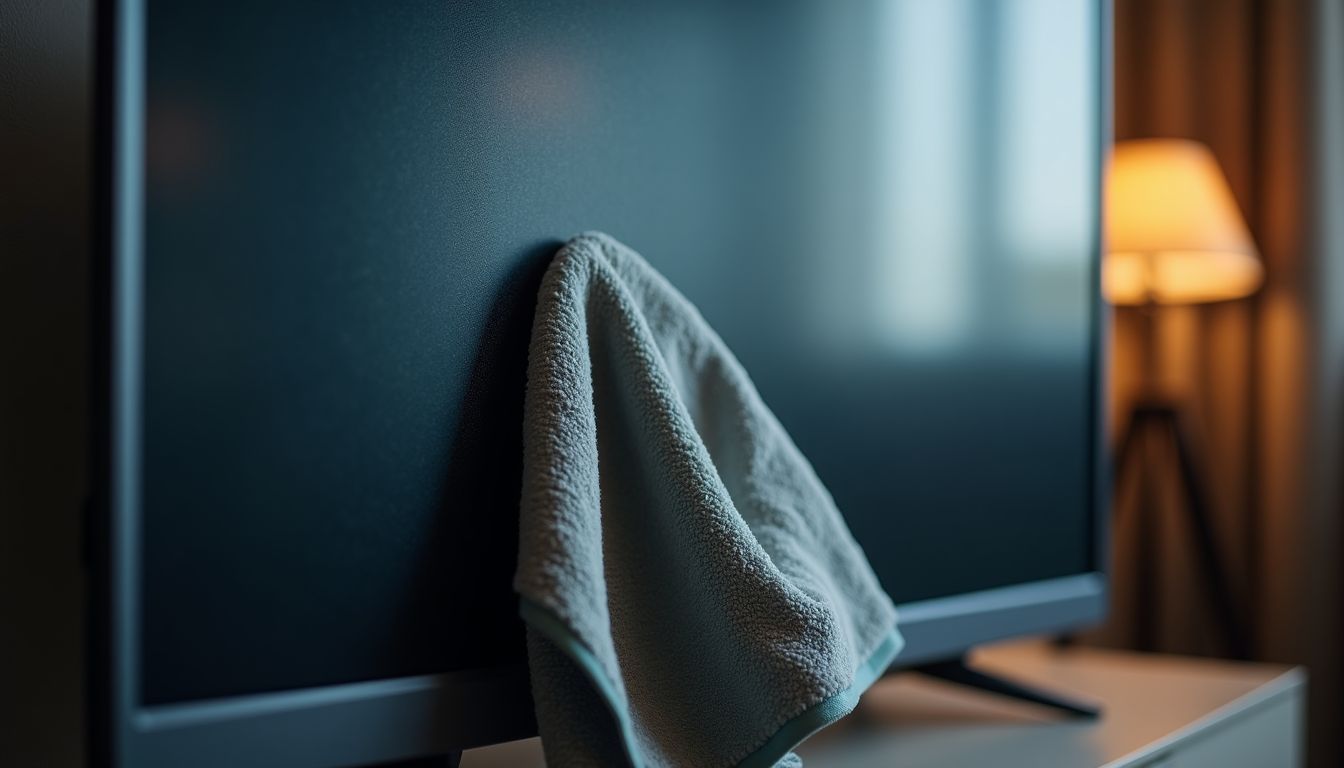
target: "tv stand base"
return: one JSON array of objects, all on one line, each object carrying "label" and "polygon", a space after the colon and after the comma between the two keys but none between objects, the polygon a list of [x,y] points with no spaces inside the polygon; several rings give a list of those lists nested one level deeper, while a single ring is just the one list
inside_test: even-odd
[{"label": "tv stand base", "polygon": [[956,659],[913,667],[912,670],[944,681],[1032,703],[1060,711],[1071,717],[1094,719],[1100,716],[1100,709],[1087,703],[1071,699],[1065,696],[976,670],[968,665],[964,656]]},{"label": "tv stand base", "polygon": [[369,768],[459,768],[461,761],[462,752],[456,752],[444,755],[406,760],[372,766]]}]

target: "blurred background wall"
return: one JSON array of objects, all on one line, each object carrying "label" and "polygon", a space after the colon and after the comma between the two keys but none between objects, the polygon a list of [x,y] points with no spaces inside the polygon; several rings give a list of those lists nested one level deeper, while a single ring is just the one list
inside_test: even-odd
[{"label": "blurred background wall", "polygon": [[[1260,248],[1266,271],[1265,287],[1249,300],[1162,309],[1155,316],[1159,379],[1193,412],[1196,438],[1203,446],[1214,532],[1229,566],[1235,603],[1243,609],[1251,658],[1308,665],[1311,671],[1310,746],[1313,766],[1344,765],[1338,726],[1344,716],[1344,682],[1341,678],[1341,548],[1340,437],[1344,419],[1344,255],[1342,178],[1344,5],[1334,0],[1115,0],[1115,138],[1180,137],[1206,142],[1222,164]],[[1219,630],[1189,556],[1193,549],[1174,483],[1167,481],[1149,499],[1160,522],[1160,553],[1148,560],[1135,550],[1134,506],[1146,502],[1133,486],[1117,488],[1114,615],[1098,638],[1104,643],[1159,651],[1225,656],[1234,650]],[[1139,310],[1120,309],[1114,317],[1111,418],[1113,429],[1120,430],[1138,391],[1144,353]],[[1135,586],[1146,570],[1159,586],[1155,602],[1136,605]],[[1142,632],[1146,612],[1152,632]]]},{"label": "blurred background wall", "polygon": [[86,492],[87,371],[91,115],[90,4],[85,0],[6,0],[0,4],[0,764],[16,766],[71,766],[81,764],[82,599],[78,517]]}]

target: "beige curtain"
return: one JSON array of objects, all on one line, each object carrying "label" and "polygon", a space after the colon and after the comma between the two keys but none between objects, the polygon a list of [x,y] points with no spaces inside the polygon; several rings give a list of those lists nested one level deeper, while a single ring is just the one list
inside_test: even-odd
[{"label": "beige curtain", "polygon": [[[1337,248],[1325,238],[1322,189],[1329,124],[1325,117],[1327,85],[1339,86],[1330,49],[1344,42],[1333,0],[1115,0],[1115,126],[1117,140],[1166,135],[1205,141],[1220,160],[1264,257],[1267,277],[1263,291],[1246,301],[1162,310],[1155,318],[1160,381],[1188,407],[1203,449],[1208,493],[1220,546],[1251,635],[1251,654],[1256,659],[1308,664],[1312,675],[1310,751],[1313,765],[1341,765],[1338,725],[1341,719],[1339,513],[1337,387],[1330,370],[1334,344],[1325,275],[1339,271]],[[1160,553],[1146,561],[1135,550],[1134,513],[1141,497],[1132,487],[1117,489],[1113,618],[1096,639],[1111,645],[1133,645],[1141,611],[1151,612],[1157,651],[1213,655],[1228,653],[1196,569],[1178,487],[1168,481],[1157,485],[1149,510],[1159,522]],[[1110,424],[1122,429],[1144,363],[1140,317],[1134,310],[1115,313]],[[1160,593],[1154,604],[1136,605],[1134,585],[1143,568],[1151,568]],[[1164,476],[1175,477],[1175,467],[1158,466]]]}]

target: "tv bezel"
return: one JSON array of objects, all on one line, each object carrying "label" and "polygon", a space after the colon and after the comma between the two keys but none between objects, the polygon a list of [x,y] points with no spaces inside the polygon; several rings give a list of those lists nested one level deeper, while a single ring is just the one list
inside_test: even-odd
[{"label": "tv bezel", "polygon": [[[90,583],[88,724],[91,763],[146,768],[178,766],[359,765],[446,753],[536,735],[525,664],[145,707],[139,701],[139,483],[145,60],[145,0],[120,0],[96,4],[94,339],[93,495],[86,527]],[[1109,483],[1104,417],[1108,312],[1100,296],[1101,200],[1095,208],[1092,269],[1091,424],[1092,572],[899,605],[900,626],[907,643],[893,669],[956,657],[975,645],[1015,636],[1066,631],[1100,621],[1107,606]],[[1097,179],[1101,180],[1111,141],[1111,0],[1089,0],[1097,9]]]}]

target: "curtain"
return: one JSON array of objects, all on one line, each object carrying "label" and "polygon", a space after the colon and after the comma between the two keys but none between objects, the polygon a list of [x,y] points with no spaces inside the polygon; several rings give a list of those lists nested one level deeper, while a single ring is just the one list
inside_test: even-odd
[{"label": "curtain", "polygon": [[[1155,370],[1162,385],[1190,414],[1202,460],[1214,532],[1255,659],[1309,665],[1309,746],[1312,765],[1340,765],[1341,671],[1341,534],[1338,484],[1340,391],[1336,350],[1344,348],[1334,305],[1344,301],[1340,262],[1339,235],[1329,213],[1341,131],[1333,94],[1341,87],[1338,48],[1344,44],[1344,27],[1336,0],[1114,0],[1116,140],[1159,136],[1193,138],[1210,146],[1226,173],[1262,254],[1266,271],[1265,287],[1251,299],[1201,306],[1164,308],[1154,315]],[[1146,498],[1133,487],[1116,487],[1112,619],[1094,638],[1097,642],[1177,653],[1226,656],[1231,651],[1194,564],[1195,553],[1174,466],[1148,463],[1151,492]],[[1110,421],[1113,434],[1124,427],[1146,355],[1140,310],[1119,309],[1113,320]],[[1135,516],[1137,504],[1146,504],[1158,528],[1158,551],[1147,557],[1136,546]],[[1146,572],[1159,587],[1156,599],[1140,606],[1134,588]],[[1146,612],[1154,632],[1146,643],[1138,643]]]}]

